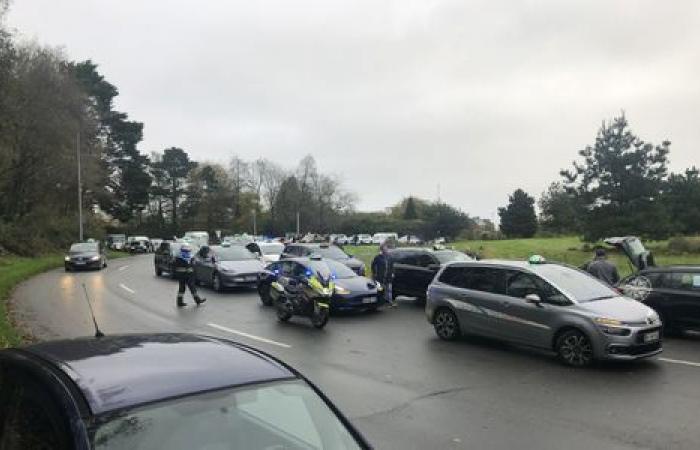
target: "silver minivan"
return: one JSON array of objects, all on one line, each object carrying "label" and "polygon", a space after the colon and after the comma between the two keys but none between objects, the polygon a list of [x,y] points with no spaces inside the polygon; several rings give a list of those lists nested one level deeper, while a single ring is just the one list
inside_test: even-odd
[{"label": "silver minivan", "polygon": [[540,258],[531,258],[530,261],[480,261],[451,263],[442,268],[428,289],[426,307],[427,318],[441,339],[454,340],[464,334],[479,335],[555,351],[564,363],[574,366],[586,366],[596,359],[632,360],[657,355],[662,351],[661,322],[656,312],[641,303],[623,296],[610,287],[582,271],[570,266],[547,262]]}]

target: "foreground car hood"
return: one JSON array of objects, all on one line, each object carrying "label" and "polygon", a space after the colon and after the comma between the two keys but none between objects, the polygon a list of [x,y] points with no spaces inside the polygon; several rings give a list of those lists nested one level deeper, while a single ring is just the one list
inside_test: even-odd
[{"label": "foreground car hood", "polygon": [[340,260],[342,263],[351,268],[358,268],[362,266],[363,262],[353,257],[344,260]]},{"label": "foreground car hood", "polygon": [[263,264],[256,259],[254,260],[228,261],[222,261],[217,264],[220,270],[229,271],[234,271],[238,273],[254,273],[263,271]]},{"label": "foreground car hood", "polygon": [[597,317],[609,318],[625,322],[645,323],[649,317],[657,317],[652,309],[639,302],[626,297],[619,296],[608,299],[579,304],[580,308],[593,314]]},{"label": "foreground car hood", "polygon": [[376,294],[377,290],[375,282],[368,278],[360,276],[357,277],[338,279],[335,282],[336,285],[342,287],[351,291],[351,296],[360,295]]}]

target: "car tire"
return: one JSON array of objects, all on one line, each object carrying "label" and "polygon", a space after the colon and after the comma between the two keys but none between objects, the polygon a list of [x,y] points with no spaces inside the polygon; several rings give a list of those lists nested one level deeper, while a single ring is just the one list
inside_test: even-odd
[{"label": "car tire", "polygon": [[157,277],[161,277],[163,273],[162,269],[156,266],[155,269],[155,274]]},{"label": "car tire", "polygon": [[258,292],[262,303],[265,306],[271,306],[273,303],[270,293],[271,286],[269,284],[267,285],[262,285],[258,288]]},{"label": "car tire", "polygon": [[214,273],[212,277],[211,285],[213,290],[217,292],[221,292],[223,289],[223,287],[221,283],[221,279],[218,273]]},{"label": "car tire", "polygon": [[282,306],[278,304],[277,306],[276,304],[276,313],[277,317],[280,322],[287,322],[292,316],[293,315],[289,312]]},{"label": "car tire", "polygon": [[107,261],[106,258],[103,262],[102,268],[105,269],[103,268],[107,268]]},{"label": "car tire", "polygon": [[455,313],[450,308],[441,308],[436,311],[433,323],[436,334],[441,339],[448,341],[452,341],[461,337],[461,331],[458,319]]},{"label": "car tire", "polygon": [[65,266],[65,272],[71,272],[71,268],[69,266]]},{"label": "car tire", "polygon": [[589,338],[581,331],[575,329],[571,329],[564,332],[557,338],[555,350],[560,360],[567,365],[574,367],[584,367],[590,365],[594,359],[593,347]]}]

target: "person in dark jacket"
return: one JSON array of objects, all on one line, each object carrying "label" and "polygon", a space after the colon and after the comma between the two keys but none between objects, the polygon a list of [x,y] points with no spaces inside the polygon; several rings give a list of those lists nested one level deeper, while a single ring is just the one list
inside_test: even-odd
[{"label": "person in dark jacket", "polygon": [[606,283],[611,286],[614,286],[620,279],[620,277],[616,266],[608,260],[604,249],[600,248],[595,251],[595,257],[586,267],[586,271],[593,276]]},{"label": "person in dark jacket", "polygon": [[177,297],[177,306],[182,307],[187,305],[183,298],[185,293],[186,287],[188,287],[197,305],[198,305],[206,301],[206,299],[199,296],[195,285],[193,261],[192,250],[190,244],[183,244],[180,249],[180,252],[173,264],[175,274],[175,278],[179,280],[179,287]]},{"label": "person in dark jacket", "polygon": [[372,260],[371,267],[373,279],[383,286],[384,300],[393,307],[398,305],[392,294],[393,263],[392,262],[389,253],[389,247],[385,244],[380,245],[380,253]]}]

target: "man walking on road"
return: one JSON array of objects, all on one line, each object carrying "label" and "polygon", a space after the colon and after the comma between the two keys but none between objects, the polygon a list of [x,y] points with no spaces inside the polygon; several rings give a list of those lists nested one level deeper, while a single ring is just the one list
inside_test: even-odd
[{"label": "man walking on road", "polygon": [[393,265],[389,253],[389,247],[385,244],[380,245],[380,252],[372,261],[371,267],[373,279],[378,282],[383,286],[384,300],[394,308],[398,305],[395,299],[393,299],[392,290]]},{"label": "man walking on road", "polygon": [[620,278],[617,268],[614,264],[607,260],[605,249],[600,248],[595,250],[595,258],[586,266],[586,270],[588,273],[609,285],[614,286],[620,279]]},{"label": "man walking on road", "polygon": [[193,258],[191,252],[191,246],[188,244],[183,244],[180,249],[180,252],[173,264],[175,275],[179,282],[179,287],[177,297],[177,307],[183,307],[187,305],[183,299],[185,293],[186,287],[188,287],[193,297],[196,304],[198,305],[206,301],[206,299],[199,296],[196,289],[194,277]]}]

